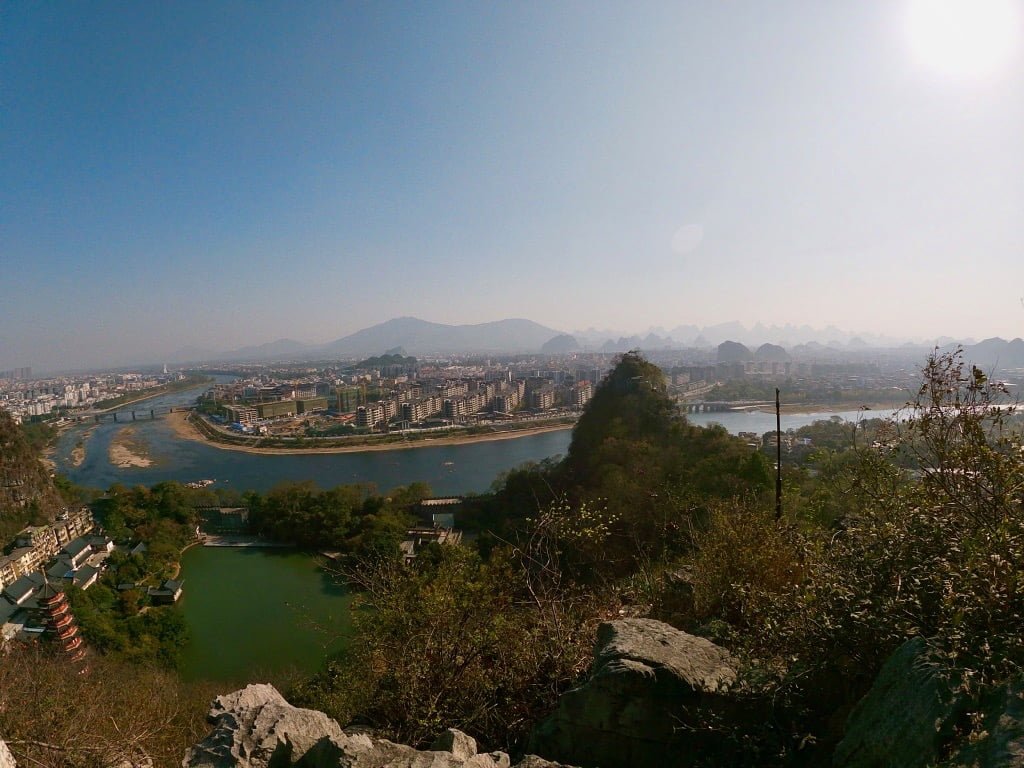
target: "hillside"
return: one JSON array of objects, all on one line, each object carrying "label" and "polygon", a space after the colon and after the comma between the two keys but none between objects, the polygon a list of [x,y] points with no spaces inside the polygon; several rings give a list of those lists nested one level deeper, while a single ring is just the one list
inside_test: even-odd
[{"label": "hillside", "polygon": [[37,452],[29,443],[20,427],[6,411],[0,410],[0,546],[6,543],[12,534],[30,522],[42,522],[53,518],[61,506],[61,500],[45,467],[40,461]]},{"label": "hillside", "polygon": [[535,352],[560,332],[526,319],[510,319],[472,325],[449,325],[430,322],[410,317],[396,318],[362,330],[320,347],[322,354],[344,356],[378,354],[381,350],[401,347],[411,355],[447,353],[497,353]]},{"label": "hillside", "polygon": [[1008,341],[997,337],[984,340],[978,343],[964,348],[964,357],[972,363],[986,369],[995,369],[1003,371],[1007,369],[1024,367],[1024,340],[1018,338]]}]

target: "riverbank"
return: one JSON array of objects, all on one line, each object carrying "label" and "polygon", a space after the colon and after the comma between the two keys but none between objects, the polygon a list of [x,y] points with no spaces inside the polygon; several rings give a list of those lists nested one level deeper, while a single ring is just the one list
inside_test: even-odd
[{"label": "riverbank", "polygon": [[147,446],[135,439],[135,426],[126,426],[117,432],[111,441],[108,451],[109,462],[113,465],[120,468],[145,468],[153,465],[153,460],[149,455]]},{"label": "riverbank", "polygon": [[[165,395],[187,390],[213,381],[212,377],[192,376],[184,380],[162,385],[146,390],[142,390],[138,397],[123,396],[107,401],[103,401],[93,407],[96,413],[106,414],[123,408],[127,406],[153,399]],[[128,398],[122,400],[121,397]]]},{"label": "riverbank", "polygon": [[189,420],[190,412],[169,413],[165,420],[177,437],[195,441],[220,449],[245,453],[270,455],[339,454],[390,451],[424,447],[452,446],[512,439],[571,429],[575,425],[562,423],[475,435],[443,435],[436,437],[424,437],[400,442],[362,443],[355,445],[335,445],[304,447],[264,447],[218,442],[207,437]]},{"label": "riverbank", "polygon": [[84,463],[86,456],[86,445],[96,430],[97,425],[92,425],[84,430],[70,453],[69,460],[69,464],[74,467],[79,467]]},{"label": "riverbank", "polygon": [[[781,404],[781,414],[800,415],[814,413],[828,414],[833,413],[842,413],[854,411],[862,411],[865,419],[874,418],[872,411],[883,411],[887,412],[900,409],[906,405],[906,401],[885,403],[879,402],[866,403],[858,402],[854,403],[806,404]],[[774,406],[765,406],[754,409],[760,412],[775,414]]]}]

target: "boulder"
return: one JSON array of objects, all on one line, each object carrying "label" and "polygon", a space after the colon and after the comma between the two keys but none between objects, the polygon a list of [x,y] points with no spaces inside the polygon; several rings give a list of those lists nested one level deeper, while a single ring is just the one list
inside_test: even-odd
[{"label": "boulder", "polygon": [[16,764],[12,754],[3,739],[0,739],[0,768],[16,768]]},{"label": "boulder", "polygon": [[466,760],[477,754],[477,745],[474,738],[454,728],[450,728],[435,739],[430,748],[433,751],[443,751],[450,752],[459,759]]},{"label": "boulder", "polygon": [[[475,739],[453,728],[440,735],[430,750],[422,751],[365,734],[346,733],[337,722],[321,712],[293,707],[270,685],[258,684],[217,698],[208,715],[215,728],[205,740],[190,749],[182,762],[183,768],[288,768],[295,765],[304,768],[510,768],[510,760],[506,752],[478,753]],[[519,763],[528,768],[558,768],[544,761]]]},{"label": "boulder", "polygon": [[722,753],[726,736],[711,725],[731,704],[728,693],[736,678],[736,665],[728,652],[707,640],[682,632],[653,619],[625,619],[602,624],[598,629],[594,664],[585,683],[561,696],[553,714],[532,732],[528,750],[544,757],[577,765],[611,768],[663,765],[684,766],[707,760],[710,755]]},{"label": "boulder", "polygon": [[997,691],[982,707],[982,726],[979,732],[947,762],[943,763],[943,768],[1024,768],[1024,683],[1018,681]]},{"label": "boulder", "polygon": [[954,694],[944,675],[928,662],[926,642],[921,638],[914,638],[904,644],[887,660],[869,691],[850,713],[842,741],[837,746],[833,758],[834,768],[917,768],[935,764],[953,737],[952,729],[963,705]]}]

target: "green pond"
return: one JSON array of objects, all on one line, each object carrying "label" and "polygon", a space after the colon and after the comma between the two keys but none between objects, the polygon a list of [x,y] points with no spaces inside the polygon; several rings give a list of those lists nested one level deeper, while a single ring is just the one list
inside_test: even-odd
[{"label": "green pond", "polygon": [[185,679],[236,682],[280,680],[296,674],[316,671],[328,657],[343,648],[350,632],[350,597],[339,583],[319,566],[317,558],[292,550],[261,548],[194,547],[183,553],[181,577],[184,581],[184,594],[178,605],[190,629],[190,640],[183,653],[182,674]]}]

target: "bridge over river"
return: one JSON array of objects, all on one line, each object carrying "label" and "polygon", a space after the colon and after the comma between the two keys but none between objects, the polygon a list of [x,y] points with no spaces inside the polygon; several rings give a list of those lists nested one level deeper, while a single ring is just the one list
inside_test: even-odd
[{"label": "bridge over river", "polygon": [[774,401],[691,401],[679,401],[678,406],[681,411],[688,413],[735,412],[755,411],[768,407],[774,407]]},{"label": "bridge over river", "polygon": [[79,414],[75,417],[79,421],[86,421],[91,420],[97,423],[108,422],[128,422],[140,420],[152,420],[176,411],[190,410],[188,407],[178,407],[162,406],[148,409],[129,410],[125,409],[104,411],[87,412]]}]

